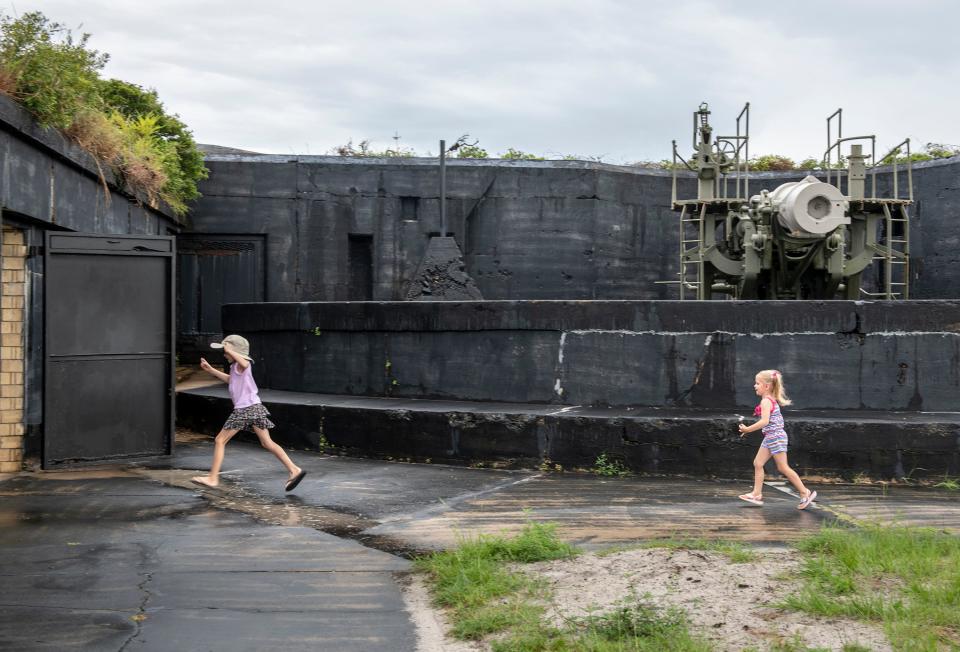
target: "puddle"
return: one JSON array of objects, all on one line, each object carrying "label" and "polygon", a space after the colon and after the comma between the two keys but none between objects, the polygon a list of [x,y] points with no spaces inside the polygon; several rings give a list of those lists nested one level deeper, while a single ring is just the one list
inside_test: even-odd
[{"label": "puddle", "polygon": [[248,487],[223,480],[218,488],[209,490],[201,488],[189,480],[197,472],[186,470],[180,471],[170,470],[138,469],[135,473],[141,477],[168,485],[191,490],[201,495],[215,508],[234,511],[247,515],[265,524],[292,527],[306,527],[338,537],[355,541],[366,547],[408,559],[427,554],[427,550],[391,537],[375,534],[365,534],[366,530],[376,526],[379,522],[342,511],[305,504],[297,495],[288,495],[281,499],[265,496]]}]

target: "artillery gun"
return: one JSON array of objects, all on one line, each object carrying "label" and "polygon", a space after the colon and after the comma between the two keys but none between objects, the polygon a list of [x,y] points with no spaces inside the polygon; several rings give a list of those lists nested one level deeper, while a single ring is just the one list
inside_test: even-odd
[{"label": "artillery gun", "polygon": [[[906,139],[879,160],[893,160],[891,196],[877,197],[875,135],[847,137],[842,136],[842,109],[827,117],[827,144],[822,163],[823,181],[812,175],[751,195],[749,161],[749,102],[737,116],[735,136],[715,136],[709,122],[710,108],[704,102],[693,115],[693,155],[689,162],[681,156],[673,140],[672,207],[680,216],[680,266],[678,284],[680,299],[812,299],[909,298],[909,220],[907,209],[913,199],[910,139]],[[677,199],[678,171],[683,167],[697,174],[698,192],[697,199]],[[906,152],[906,192],[900,192],[897,158]],[[875,281],[864,274],[875,261],[881,265]],[[850,152],[843,157],[840,147],[849,142]],[[863,145],[868,140],[871,154],[864,154]],[[868,197],[866,188],[868,175],[871,187]],[[836,139],[832,134],[836,120]]]}]

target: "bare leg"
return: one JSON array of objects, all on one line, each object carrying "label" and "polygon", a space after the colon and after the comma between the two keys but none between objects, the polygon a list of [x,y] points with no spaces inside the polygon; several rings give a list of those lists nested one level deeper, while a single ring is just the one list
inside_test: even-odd
[{"label": "bare leg", "polygon": [[810,490],[805,487],[799,476],[788,464],[787,453],[786,452],[773,455],[778,471],[787,478],[790,483],[796,488],[802,498],[810,494]]},{"label": "bare leg", "polygon": [[753,463],[754,469],[754,480],[753,495],[758,497],[762,495],[763,483],[765,477],[764,470],[764,466],[771,456],[770,450],[764,447],[760,447],[755,458]]},{"label": "bare leg", "polygon": [[211,487],[217,487],[219,483],[219,473],[225,454],[225,448],[227,444],[239,430],[223,429],[218,434],[215,439],[215,446],[213,459],[210,470],[207,476],[197,476],[192,478],[193,482]]},{"label": "bare leg", "polygon": [[254,425],[253,430],[258,437],[263,448],[269,451],[275,455],[287,469],[289,474],[289,479],[293,479],[301,472],[301,468],[295,465],[290,459],[282,447],[275,443],[270,436],[268,430],[255,426]]}]

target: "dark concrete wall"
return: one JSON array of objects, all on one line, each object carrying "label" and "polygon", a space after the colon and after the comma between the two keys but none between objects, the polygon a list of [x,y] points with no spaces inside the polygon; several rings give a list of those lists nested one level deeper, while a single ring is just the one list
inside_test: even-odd
[{"label": "dark concrete wall", "polygon": [[960,301],[845,302],[546,301],[542,302],[324,303],[235,304],[224,307],[224,329],[244,334],[252,341],[256,376],[262,387],[299,392],[591,406],[668,406],[748,410],[758,401],[752,389],[754,373],[764,368],[780,368],[798,409],[956,411],[960,394]]},{"label": "dark concrete wall", "polygon": [[[677,252],[660,246],[670,237],[669,178],[661,173],[640,174],[628,168],[580,162],[514,162],[452,161],[448,171],[448,226],[465,255],[466,266],[486,298],[658,298],[666,291],[653,282],[664,278]],[[373,299],[401,299],[425,252],[430,234],[440,232],[438,167],[433,159],[373,161],[331,157],[215,156],[206,159],[212,175],[201,187],[204,196],[193,208],[191,230],[206,233],[266,233],[268,242],[268,301],[356,299],[349,294],[348,235],[372,235],[374,247]]]},{"label": "dark concrete wall", "polygon": [[43,292],[43,257],[44,235],[49,230],[102,234],[169,235],[180,231],[181,221],[166,207],[152,208],[123,190],[109,170],[101,170],[90,156],[58,131],[39,127],[26,110],[0,93],[0,204],[3,222],[23,230],[28,247],[27,276],[29,302],[26,308],[26,365],[25,422],[27,426],[26,453],[31,454],[39,452],[43,402],[42,396]]},{"label": "dark concrete wall", "polygon": [[[271,432],[275,440],[298,449],[334,451],[363,455],[465,463],[496,461],[530,467],[560,463],[565,468],[591,468],[601,453],[637,472],[703,474],[722,477],[746,477],[752,472],[749,465],[762,435],[738,436],[733,411],[640,409],[606,409],[508,404],[347,397],[263,390],[262,398],[279,426]],[[878,478],[941,478],[960,472],[960,421],[956,413],[944,414],[790,410],[786,410],[791,465],[802,473],[851,478],[865,474]],[[182,391],[177,398],[181,425],[210,435],[217,434],[232,407],[225,386]]]},{"label": "dark concrete wall", "polygon": [[[451,160],[448,170],[448,226],[464,253],[465,266],[486,299],[674,299],[676,287],[656,283],[674,278],[678,267],[678,214],[670,210],[670,175],[662,171],[575,161],[487,161]],[[438,166],[435,159],[358,159],[312,156],[208,156],[211,177],[200,186],[204,196],[192,210],[191,230],[200,233],[267,235],[267,301],[358,300],[350,291],[348,251],[349,235],[371,236],[373,247],[373,300],[401,300],[424,254],[431,233],[439,234]],[[916,205],[912,209],[913,297],[918,298],[960,298],[960,243],[955,224],[960,215],[960,159],[918,164],[914,171]],[[758,173],[750,182],[751,195],[801,177],[796,173]],[[680,182],[680,197],[695,197],[695,185],[688,173]],[[890,191],[890,172],[878,173],[880,194]]]}]

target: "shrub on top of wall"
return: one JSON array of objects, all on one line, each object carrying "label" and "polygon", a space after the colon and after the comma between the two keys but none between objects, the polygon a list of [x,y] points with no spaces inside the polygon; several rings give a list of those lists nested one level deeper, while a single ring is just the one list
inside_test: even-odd
[{"label": "shrub on top of wall", "polygon": [[48,19],[40,12],[30,12],[16,19],[0,15],[0,89],[30,111],[41,126],[60,129],[94,157],[98,165],[106,164],[132,191],[142,193],[153,207],[164,201],[180,216],[187,212],[187,202],[199,197],[196,184],[208,174],[190,132],[177,116],[167,114],[154,91],[116,80],[102,80],[99,73],[110,57],[88,47],[89,33],[74,39],[70,30]]}]

